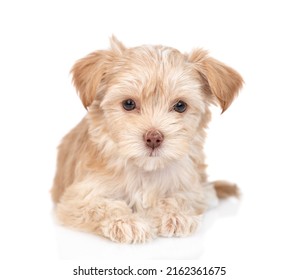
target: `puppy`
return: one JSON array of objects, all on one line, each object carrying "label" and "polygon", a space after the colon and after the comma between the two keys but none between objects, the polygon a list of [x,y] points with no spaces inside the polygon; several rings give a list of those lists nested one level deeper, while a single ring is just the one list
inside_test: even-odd
[{"label": "puppy", "polygon": [[235,70],[208,56],[207,52],[199,48],[188,54],[183,54],[174,48],[148,45],[132,48],[127,48],[113,36],[110,49],[93,52],[76,63],[72,69],[73,81],[84,106],[87,110],[87,114],[79,124],[64,137],[59,147],[57,170],[52,190],[52,197],[56,205],[56,215],[63,224],[99,235],[120,243],[136,243],[145,242],[158,236],[187,236],[195,231],[201,216],[209,205],[216,203],[216,199],[238,194],[238,187],[222,182],[208,183],[203,148],[207,125],[210,119],[210,104],[219,104],[223,112],[229,107],[244,82],[241,77]]}]

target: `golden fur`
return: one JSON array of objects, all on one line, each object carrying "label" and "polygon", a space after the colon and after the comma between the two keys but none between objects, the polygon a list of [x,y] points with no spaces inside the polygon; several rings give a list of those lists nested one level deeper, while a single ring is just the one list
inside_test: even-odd
[{"label": "golden fur", "polygon": [[[224,112],[228,108],[242,85],[242,78],[235,70],[208,56],[206,51],[198,49],[189,54],[183,54],[172,48],[161,46],[142,46],[128,49],[114,37],[111,40],[111,49],[94,52],[77,62],[72,69],[73,81],[84,106],[88,109],[86,117],[72,130],[64,138],[59,148],[56,174],[52,191],[52,196],[55,203],[57,216],[63,224],[92,232],[118,242],[132,243],[144,242],[157,236],[183,236],[191,234],[196,228],[202,214],[208,205],[206,184],[205,161],[203,147],[206,134],[205,130],[210,119],[209,104],[219,104]],[[159,148],[149,148],[144,141],[144,136],[151,129],[158,131],[164,138]],[[225,183],[212,186],[220,198],[238,194],[237,188]],[[128,99],[135,101],[135,109],[127,112],[122,106],[122,102]],[[174,111],[174,105],[181,100],[187,103],[186,111],[182,113]]]}]

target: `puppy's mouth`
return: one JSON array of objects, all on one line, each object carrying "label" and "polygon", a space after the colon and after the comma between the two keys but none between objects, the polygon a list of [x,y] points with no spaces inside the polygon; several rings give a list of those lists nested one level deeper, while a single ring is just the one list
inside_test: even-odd
[{"label": "puppy's mouth", "polygon": [[157,148],[150,148],[149,151],[149,157],[159,157],[160,155],[159,149]]}]

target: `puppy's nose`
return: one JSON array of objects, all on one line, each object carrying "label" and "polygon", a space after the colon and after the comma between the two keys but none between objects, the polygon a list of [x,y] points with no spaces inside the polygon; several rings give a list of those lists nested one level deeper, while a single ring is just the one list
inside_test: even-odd
[{"label": "puppy's nose", "polygon": [[144,140],[147,146],[153,149],[159,147],[163,141],[164,137],[163,135],[160,131],[155,129],[150,129],[152,130],[148,130],[144,135]]}]

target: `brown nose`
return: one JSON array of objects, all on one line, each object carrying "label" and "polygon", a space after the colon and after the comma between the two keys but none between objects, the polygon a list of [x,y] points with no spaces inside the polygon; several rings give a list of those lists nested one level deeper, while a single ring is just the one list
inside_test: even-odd
[{"label": "brown nose", "polygon": [[153,149],[159,147],[163,141],[164,137],[162,133],[160,131],[153,129],[149,130],[144,134],[144,140],[147,146]]}]

